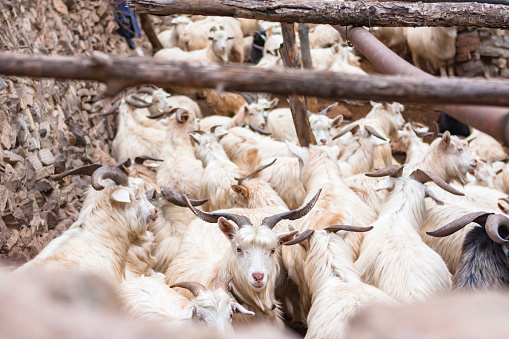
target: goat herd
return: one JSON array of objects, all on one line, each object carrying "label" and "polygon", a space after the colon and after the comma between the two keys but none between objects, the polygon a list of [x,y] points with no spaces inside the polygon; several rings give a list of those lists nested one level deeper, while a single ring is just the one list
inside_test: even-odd
[{"label": "goat herd", "polygon": [[[68,175],[91,175],[91,182],[80,215],[73,225],[17,271],[62,268],[71,268],[93,273],[114,285],[128,317],[166,324],[189,320],[223,332],[248,324],[263,322],[306,326],[308,338],[342,338],[346,333],[350,318],[363,307],[372,303],[409,304],[457,290],[500,289],[509,286],[508,256],[509,220],[504,213],[509,205],[504,199],[509,188],[509,167],[501,159],[506,158],[503,148],[490,137],[476,130],[468,140],[403,121],[401,103],[372,103],[372,110],[362,119],[346,124],[340,116],[332,120],[326,116],[335,104],[308,118],[318,145],[299,147],[290,109],[275,108],[278,102],[265,95],[225,93],[205,89],[204,93],[218,115],[202,117],[199,106],[187,96],[167,94],[163,89],[147,86],[119,100],[110,112],[118,109],[117,133],[111,149],[117,166],[93,164],[52,176],[62,184]],[[171,48],[160,51],[155,57],[222,62],[243,56],[242,31],[235,20],[206,19],[194,22],[178,17],[174,27],[167,35]],[[393,159],[389,141],[401,138],[407,150],[406,164],[400,165]],[[267,38],[263,59],[279,58]],[[335,45],[335,49],[348,51],[340,60],[356,59],[345,47]],[[424,135],[434,135],[431,144],[421,141]],[[181,52],[182,45],[197,52]]]}]

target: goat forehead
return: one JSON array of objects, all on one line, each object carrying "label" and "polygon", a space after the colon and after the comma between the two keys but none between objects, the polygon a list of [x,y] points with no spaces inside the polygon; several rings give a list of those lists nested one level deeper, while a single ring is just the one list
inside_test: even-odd
[{"label": "goat forehead", "polygon": [[309,120],[313,129],[326,129],[330,127],[331,126],[330,119],[324,116],[312,115],[314,116],[310,116]]},{"label": "goat forehead", "polygon": [[243,227],[238,231],[236,235],[236,239],[238,243],[241,247],[248,248],[260,248],[269,250],[275,247],[278,243],[278,239],[276,233],[264,226],[259,227]]}]

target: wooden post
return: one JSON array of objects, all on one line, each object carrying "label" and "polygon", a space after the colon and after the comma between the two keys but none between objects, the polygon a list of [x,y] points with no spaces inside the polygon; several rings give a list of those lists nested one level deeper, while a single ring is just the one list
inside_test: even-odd
[{"label": "wooden post", "polygon": [[[313,69],[313,65],[311,56],[309,36],[309,24],[305,23],[299,23],[298,26],[298,31],[300,42],[301,53],[302,63],[303,68],[308,69]],[[318,113],[318,103],[316,97],[306,97],[306,102],[307,110],[314,113]]]},{"label": "wooden post", "polygon": [[409,27],[428,26],[470,26],[509,29],[509,6],[497,4],[471,3],[427,3],[417,2],[413,3],[399,2],[324,1],[308,0],[272,0],[268,1],[250,0],[127,0],[128,5],[138,13],[145,13],[157,15],[184,14],[191,14],[213,16],[233,16],[233,17],[285,22],[347,25],[360,26],[405,26]]},{"label": "wooden post", "polygon": [[[307,147],[311,144],[316,144],[307,116],[307,109],[303,102],[302,98],[295,94],[291,94],[289,97],[289,104],[292,114],[299,142],[302,147]],[[299,60],[298,50],[296,42],[295,27],[295,23],[282,23],[283,43],[280,49],[281,56],[286,67],[291,68],[296,68],[300,67]]]},{"label": "wooden post", "polygon": [[160,41],[159,40],[156,33],[155,32],[149,16],[148,14],[141,14],[139,15],[141,24],[143,30],[147,36],[152,46],[153,50],[153,54],[155,54],[159,50],[164,48]]}]

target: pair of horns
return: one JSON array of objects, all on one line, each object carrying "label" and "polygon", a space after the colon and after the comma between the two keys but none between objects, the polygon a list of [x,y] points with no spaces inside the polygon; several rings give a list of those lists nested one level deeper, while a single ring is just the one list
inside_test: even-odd
[{"label": "pair of horns", "polygon": [[[254,226],[248,217],[231,213],[217,212],[206,212],[196,209],[185,195],[181,195],[182,198],[195,215],[206,222],[213,223],[217,223],[217,222],[221,216],[235,223],[239,228],[245,226]],[[313,208],[321,192],[321,188],[314,197],[305,205],[301,208],[267,217],[263,218],[261,225],[273,229],[278,222],[282,220],[295,220],[303,217]]]},{"label": "pair of horns", "polygon": [[413,121],[409,121],[411,128],[416,135],[420,138],[426,137],[427,136],[434,135],[434,132],[428,132],[430,131],[422,132],[416,129],[415,123]]},{"label": "pair of horns", "polygon": [[[509,218],[503,215],[486,212],[474,212],[463,216],[432,232],[425,232],[429,235],[435,237],[444,237],[452,234],[462,229],[467,225],[474,222],[485,228],[487,234],[491,240],[498,244],[509,243]],[[504,237],[501,236],[501,230],[504,234]]]},{"label": "pair of horns", "polygon": [[[438,176],[436,174],[418,169],[415,169],[409,177],[423,184],[427,182],[432,181],[438,186],[443,189],[451,193],[456,195],[463,196],[464,194],[451,186]],[[373,172],[364,174],[369,177],[380,177],[389,176],[395,178],[401,177],[403,174],[404,165],[391,165],[375,172]]]},{"label": "pair of horns", "polygon": [[120,162],[115,166],[96,164],[87,165],[75,169],[69,170],[59,174],[50,176],[51,180],[57,181],[69,175],[81,175],[92,176],[91,180],[92,186],[95,190],[99,191],[104,189],[104,186],[99,183],[104,179],[112,179],[117,185],[128,186],[128,178],[125,167],[129,167],[131,163],[130,159],[127,159]]},{"label": "pair of horns", "polygon": [[328,112],[332,110],[337,107],[339,103],[337,102],[335,102],[335,103],[318,112],[317,114],[325,116],[327,116]]},{"label": "pair of horns", "polygon": [[132,106],[138,108],[146,108],[152,106],[153,104],[152,102],[148,102],[146,101],[138,95],[136,94],[132,94],[126,98],[126,102]]},{"label": "pair of horns", "polygon": [[242,185],[243,181],[249,179],[251,179],[257,177],[258,173],[274,164],[276,162],[277,158],[276,157],[273,161],[268,164],[260,166],[256,170],[249,174],[245,177],[239,178],[235,178],[236,181],[237,179],[238,185]]},{"label": "pair of horns", "polygon": [[258,102],[259,98],[257,95],[251,93],[239,92],[235,92],[238,94],[242,96],[245,100],[248,105],[254,103],[254,102]]},{"label": "pair of horns", "polygon": [[[188,290],[196,297],[201,293],[208,290],[205,286],[200,283],[196,282],[182,282],[171,285],[170,288],[179,287],[184,288]],[[219,288],[225,291],[226,292],[228,292],[228,287],[233,278],[233,276],[229,276],[217,282],[217,288]]]},{"label": "pair of horns", "polygon": [[[344,135],[349,132],[353,132],[351,133],[354,134],[359,130],[360,126],[357,124],[352,124],[354,125],[347,126],[341,130],[338,134],[333,137],[332,140],[334,140]],[[369,134],[374,136],[382,140],[386,141],[386,139],[376,131],[373,127],[367,125],[363,127],[365,128],[365,129]]]}]

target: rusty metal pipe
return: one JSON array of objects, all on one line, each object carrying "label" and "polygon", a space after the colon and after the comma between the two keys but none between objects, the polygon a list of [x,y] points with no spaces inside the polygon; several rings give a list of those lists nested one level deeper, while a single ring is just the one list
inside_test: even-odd
[{"label": "rusty metal pipe", "polygon": [[[337,30],[349,41],[374,65],[381,71],[387,74],[400,75],[404,75],[427,78],[433,78],[435,77],[417,68],[400,57],[382,43],[364,28],[360,27],[350,27],[334,25],[333,27]],[[495,107],[483,106],[450,105],[444,104],[435,106],[440,110],[443,111],[458,120],[490,135],[505,145],[509,147],[509,109]]]}]

